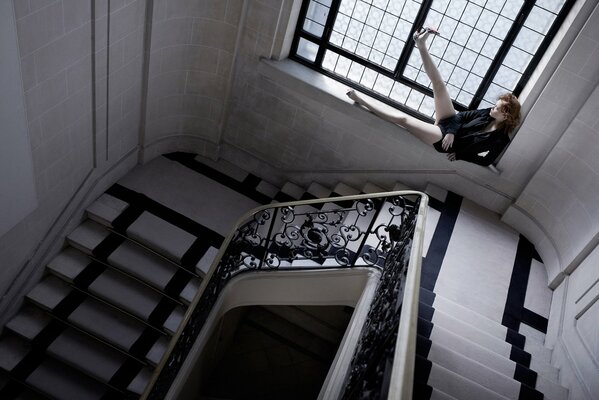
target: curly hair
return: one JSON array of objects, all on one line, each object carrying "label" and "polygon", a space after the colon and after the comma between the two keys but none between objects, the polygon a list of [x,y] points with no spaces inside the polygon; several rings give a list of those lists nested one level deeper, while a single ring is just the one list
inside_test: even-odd
[{"label": "curly hair", "polygon": [[505,120],[503,121],[503,125],[507,133],[511,133],[519,124],[521,119],[521,106],[517,97],[510,93],[507,93],[499,97],[499,99],[505,102],[500,111],[505,115]]}]

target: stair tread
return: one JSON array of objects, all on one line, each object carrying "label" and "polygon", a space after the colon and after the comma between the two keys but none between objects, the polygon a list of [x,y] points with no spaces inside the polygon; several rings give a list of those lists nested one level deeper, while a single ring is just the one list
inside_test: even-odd
[{"label": "stair tread", "polygon": [[[513,376],[507,376],[499,372],[492,368],[484,362],[477,361],[463,354],[455,349],[440,345],[432,341],[429,353],[427,358],[434,363],[462,376],[508,398],[517,398],[520,390],[521,383],[513,378]],[[568,396],[567,389],[556,383],[547,380],[538,375],[535,388],[531,388],[543,393],[545,398],[549,400],[567,400]]]},{"label": "stair tread", "polygon": [[152,363],[153,365],[157,365],[160,361],[165,352],[168,347],[169,341],[166,336],[162,336],[156,341],[146,355],[146,359]]},{"label": "stair tread", "polygon": [[104,193],[85,210],[90,218],[104,225],[111,226],[112,228],[112,223],[129,205],[128,203],[112,196],[106,193]]},{"label": "stair tread", "polygon": [[201,258],[196,265],[196,272],[201,276],[205,276],[209,271],[211,266],[219,251],[217,248],[210,246],[203,256]]},{"label": "stair tread", "polygon": [[150,315],[162,298],[160,294],[144,285],[115,271],[106,270],[93,281],[88,288],[90,292],[106,300],[120,308],[128,311],[139,317],[147,320]]},{"label": "stair tread", "polygon": [[189,281],[189,282],[182,291],[180,295],[180,298],[188,304],[190,304],[193,300],[198,291],[201,284],[200,280],[196,278],[193,279]]},{"label": "stair tread", "polygon": [[61,252],[48,263],[47,267],[56,274],[70,281],[71,281],[88,266],[91,261],[87,255],[80,251],[72,247],[69,247]]},{"label": "stair tread", "polygon": [[153,370],[147,367],[141,369],[141,370],[129,384],[126,389],[131,392],[139,395],[143,394],[143,393],[147,386],[152,376]]},{"label": "stair tread", "polygon": [[[442,311],[450,315],[458,315],[461,320],[501,339],[505,339],[508,330],[509,329],[499,322],[460,304],[452,300],[435,293],[435,297],[432,306],[437,310]],[[536,341],[540,346],[545,347],[543,343],[539,342],[536,338],[527,337],[526,342]],[[424,288],[420,288],[421,291],[431,292]],[[549,353],[551,350],[546,348]]]},{"label": "stair tread", "polygon": [[286,182],[281,189],[281,193],[282,192],[292,197],[293,199],[298,200],[303,196],[304,190],[303,188],[291,182]]},{"label": "stair tread", "polygon": [[37,336],[40,331],[42,331],[52,319],[48,314],[36,307],[26,304],[24,304],[19,311],[6,325],[7,328],[27,339],[31,340]]},{"label": "stair tread", "polygon": [[7,336],[0,340],[0,369],[9,372],[21,362],[29,352],[29,346],[25,341],[14,336]]},{"label": "stair tread", "polygon": [[482,386],[508,398],[517,398],[520,388],[521,383],[482,364],[477,361],[467,357],[460,353],[442,346],[438,345],[433,340],[427,358],[434,363],[475,382]]},{"label": "stair tread", "polygon": [[366,182],[366,183],[363,187],[361,192],[364,193],[370,194],[375,193],[388,192],[385,189],[375,184],[370,182]]},{"label": "stair tread", "polygon": [[148,212],[144,211],[127,229],[127,235],[137,241],[146,245],[155,251],[180,264],[182,258],[197,238],[193,235],[182,229]]},{"label": "stair tread", "polygon": [[308,187],[306,191],[308,193],[312,195],[317,198],[325,198],[330,197],[331,193],[332,193],[331,189],[328,188],[321,184],[317,182],[312,182]]},{"label": "stair tread", "polygon": [[161,290],[163,290],[178,270],[177,266],[152,253],[145,250],[139,246],[129,242],[123,242],[115,251],[111,253],[107,260],[110,264],[136,277]]},{"label": "stair tread", "polygon": [[332,326],[324,321],[321,320],[312,314],[294,306],[268,306],[264,305],[263,308],[295,325],[300,326],[315,335],[333,344],[338,344],[344,332],[344,329],[336,329]]},{"label": "stair tread", "polygon": [[100,400],[107,390],[107,387],[95,381],[81,373],[55,360],[50,359],[46,359],[27,377],[26,382],[37,389],[57,399],[72,400],[70,399],[91,400]]},{"label": "stair tread", "polygon": [[256,191],[265,195],[272,199],[273,198],[274,198],[279,191],[279,188],[274,185],[273,185],[266,181],[262,180],[261,180],[259,184],[256,187]]},{"label": "stair tread", "polygon": [[[502,339],[500,336],[491,334],[484,330],[480,329],[476,326],[457,318],[452,315],[445,312],[446,311],[436,309],[434,313],[432,322],[436,325],[439,325],[472,341],[493,350],[494,351],[509,356],[511,345],[505,341],[505,334]],[[530,353],[533,357],[542,352],[550,353],[549,349],[542,347],[536,348],[536,353]],[[527,351],[525,346],[525,351]]]},{"label": "stair tread", "polygon": [[70,233],[67,237],[67,239],[71,245],[87,254],[91,254],[94,248],[104,240],[110,233],[100,224],[91,220],[86,220]]},{"label": "stair tread", "polygon": [[52,310],[71,292],[72,288],[65,282],[53,276],[48,276],[41,281],[27,294],[27,298],[47,309]]},{"label": "stair tread", "polygon": [[349,196],[356,195],[360,194],[360,190],[354,188],[342,182],[339,182],[334,188],[334,192],[342,196]]},{"label": "stair tread", "polygon": [[91,299],[85,299],[81,305],[74,310],[68,318],[70,322],[119,347],[128,351],[131,347],[144,331],[146,327],[142,323],[115,311],[100,303]]},{"label": "stair tread", "polygon": [[69,327],[48,346],[48,352],[62,361],[92,376],[105,382],[109,381],[127,359],[126,355],[115,350]]},{"label": "stair tread", "polygon": [[234,164],[226,160],[222,159],[215,161],[208,158],[198,155],[193,159],[232,178],[240,182],[244,181],[245,178],[249,175],[248,172],[240,168]]},{"label": "stair tread", "polygon": [[[427,382],[422,382],[448,395],[461,400],[477,400],[481,399],[490,400],[508,400],[508,398],[488,389],[483,386],[452,371],[436,364],[432,363],[430,372]],[[422,363],[428,363],[423,357],[417,356],[415,378],[417,380],[421,378],[421,368]]]},{"label": "stair tread", "polygon": [[[476,361],[483,363],[496,371],[508,376],[513,376],[516,366],[516,362],[501,354],[495,352],[489,349],[452,332],[440,326],[436,326],[431,333],[430,340],[437,344],[458,352]],[[538,373],[539,378],[547,379],[557,383],[556,377],[552,374],[548,374],[543,369],[535,368],[535,364],[531,363],[530,369]]]}]

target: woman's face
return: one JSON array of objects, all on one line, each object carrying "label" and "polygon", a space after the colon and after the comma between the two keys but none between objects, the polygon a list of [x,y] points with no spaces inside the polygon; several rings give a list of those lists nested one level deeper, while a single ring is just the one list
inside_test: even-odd
[{"label": "woman's face", "polygon": [[490,112],[491,117],[493,117],[497,122],[501,122],[505,120],[506,119],[505,114],[501,111],[503,107],[507,102],[503,100],[499,99],[496,103],[495,107],[492,108]]}]

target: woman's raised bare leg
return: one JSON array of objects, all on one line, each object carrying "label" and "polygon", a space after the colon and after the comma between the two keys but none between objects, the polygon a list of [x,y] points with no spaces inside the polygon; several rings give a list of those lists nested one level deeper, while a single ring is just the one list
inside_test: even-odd
[{"label": "woman's raised bare leg", "polygon": [[426,40],[431,33],[426,27],[423,33],[416,32],[414,35],[414,39],[422,59],[424,69],[432,84],[435,108],[436,123],[445,118],[453,116],[456,113],[454,107],[442,77],[430,55],[426,44]]},{"label": "woman's raised bare leg", "polygon": [[348,97],[354,101],[383,119],[403,127],[423,142],[430,145],[442,139],[442,134],[440,128],[437,126],[420,120],[402,112],[395,110],[392,114],[386,111],[366,100],[356,92],[352,90],[347,92]]}]

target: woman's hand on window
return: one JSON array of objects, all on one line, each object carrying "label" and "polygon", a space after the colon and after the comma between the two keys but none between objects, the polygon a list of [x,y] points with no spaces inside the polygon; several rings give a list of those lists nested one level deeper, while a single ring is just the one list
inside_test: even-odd
[{"label": "woman's hand on window", "polygon": [[454,139],[454,134],[449,133],[451,134],[446,134],[442,141],[442,147],[446,152],[452,146]]},{"label": "woman's hand on window", "polygon": [[447,156],[448,160],[452,162],[457,160],[456,155],[455,153],[448,153]]}]

